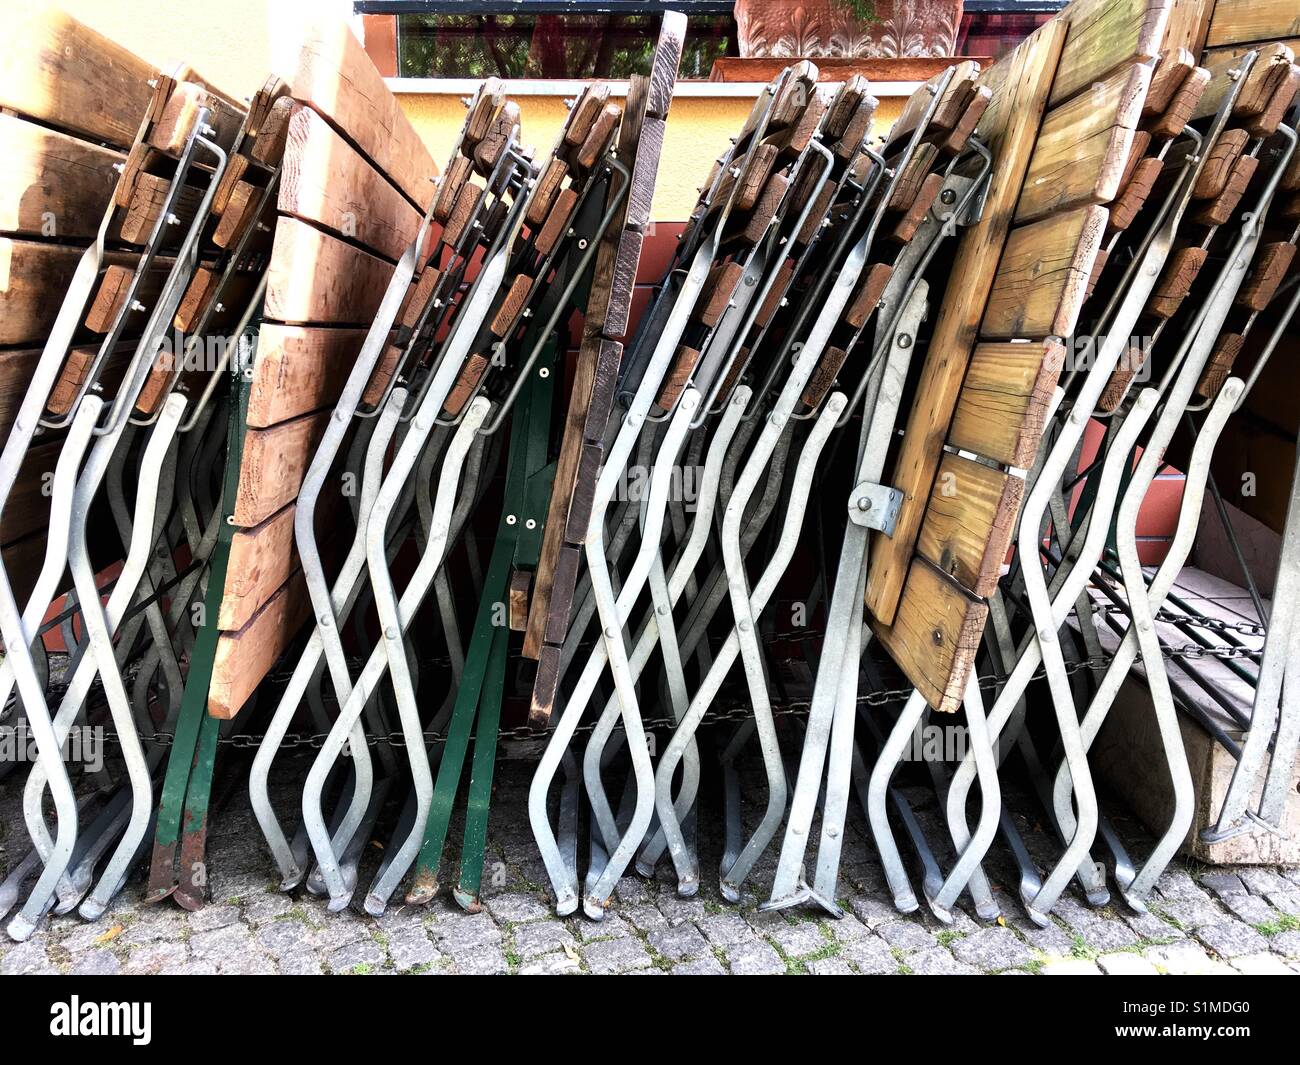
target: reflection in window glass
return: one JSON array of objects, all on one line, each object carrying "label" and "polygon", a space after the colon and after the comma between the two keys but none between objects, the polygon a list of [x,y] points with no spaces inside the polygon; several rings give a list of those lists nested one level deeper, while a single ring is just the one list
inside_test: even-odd
[{"label": "reflection in window glass", "polygon": [[[626,79],[630,74],[648,72],[659,26],[658,15],[578,14],[540,14],[494,14],[468,15],[408,14],[398,17],[398,73],[406,77],[480,78],[487,77],[565,79]],[[690,16],[679,78],[707,79],[715,58],[736,54],[734,21],[725,15]]]}]

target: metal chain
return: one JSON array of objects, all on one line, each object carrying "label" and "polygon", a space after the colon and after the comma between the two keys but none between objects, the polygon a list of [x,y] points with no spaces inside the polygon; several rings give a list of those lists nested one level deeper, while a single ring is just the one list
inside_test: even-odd
[{"label": "metal chain", "polygon": [[[1165,657],[1171,659],[1232,659],[1252,657],[1258,653],[1246,647],[1204,647],[1195,643],[1167,649]],[[914,692],[911,686],[892,689],[883,689],[860,695],[857,700],[859,706],[878,707],[904,702]],[[280,744],[281,749],[307,748],[320,749],[329,734],[323,733],[286,733]],[[745,721],[753,716],[752,708],[743,702],[708,715],[706,723],[719,724]],[[1106,669],[1112,657],[1102,654],[1066,663],[1065,673],[1068,677],[1086,670]],[[811,700],[796,700],[772,705],[773,717],[805,716],[811,708]],[[238,749],[257,749],[264,738],[264,734],[241,734],[219,739],[219,744]],[[526,724],[500,731],[500,740],[536,740],[547,735]],[[367,735],[367,745],[372,748],[384,745],[396,748],[406,747],[403,732],[393,731],[386,734]],[[981,689],[994,690],[1008,679],[1009,674],[993,673],[978,676]],[[650,729],[675,727],[675,721],[670,717],[644,718],[643,727]],[[170,746],[174,738],[172,733],[159,731],[146,738],[161,746]],[[446,742],[444,733],[424,732],[425,745],[432,746]],[[577,733],[589,733],[597,726],[594,721],[578,726]],[[115,743],[119,739],[113,731],[105,731],[104,740]],[[1044,679],[1046,672],[1041,666],[1032,676],[1032,680]]]}]

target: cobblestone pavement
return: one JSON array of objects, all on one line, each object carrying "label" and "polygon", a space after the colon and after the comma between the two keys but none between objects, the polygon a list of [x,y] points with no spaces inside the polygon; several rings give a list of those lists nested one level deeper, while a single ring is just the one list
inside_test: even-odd
[{"label": "cobblestone pavement", "polygon": [[[1300,973],[1300,868],[1209,868],[1175,863],[1160,880],[1146,915],[1131,913],[1117,900],[1102,910],[1089,909],[1077,894],[1063,896],[1049,929],[1032,926],[1015,900],[1003,897],[1003,923],[982,928],[963,912],[950,928],[923,914],[901,915],[894,910],[859,809],[851,817],[839,892],[850,914],[838,922],[808,910],[760,914],[754,894],[735,907],[724,904],[708,871],[716,868],[721,841],[704,835],[699,842],[704,885],[696,899],[676,898],[666,864],[657,881],[625,878],[604,922],[555,917],[525,816],[530,765],[507,762],[499,768],[482,913],[465,914],[443,893],[427,908],[394,905],[377,921],[354,910],[329,915],[320,899],[276,891],[271,863],[242,794],[215,816],[209,843],[211,903],[189,914],[172,904],[140,906],[141,883],[133,879],[104,920],[88,925],[71,916],[52,919],[25,945],[0,937],[0,973],[220,973],[498,973],[850,974],[1011,973],[1017,974]],[[17,791],[11,782],[0,790],[0,871],[21,858],[24,844]],[[905,788],[931,841],[942,839],[933,792]],[[1032,853],[1042,864],[1056,851],[1038,825],[1016,814]],[[986,868],[994,885],[1016,883],[1004,848],[997,844]],[[1117,827],[1139,859],[1151,841],[1114,810]],[[770,853],[755,871],[750,886],[769,884],[776,856]],[[282,781],[277,806],[288,815],[296,788]],[[1009,807],[1026,811],[1028,800],[1012,796]],[[380,847],[374,842],[368,864],[377,865]],[[453,825],[451,851],[461,837]],[[705,825],[719,820],[706,809]]]}]

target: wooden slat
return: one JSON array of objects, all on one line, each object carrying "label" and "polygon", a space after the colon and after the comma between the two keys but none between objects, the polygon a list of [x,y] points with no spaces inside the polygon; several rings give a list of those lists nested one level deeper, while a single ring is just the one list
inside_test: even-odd
[{"label": "wooden slat", "polygon": [[[66,292],[82,254],[82,249],[10,238],[0,238],[0,345],[14,346],[44,340],[60,308],[59,300],[50,298],[50,294]],[[127,263],[134,257],[106,252],[105,261],[110,265]]]},{"label": "wooden slat", "polygon": [[892,627],[873,619],[872,629],[881,644],[931,707],[940,712],[953,712],[960,706],[969,672],[973,665],[988,612],[987,605],[967,594],[922,558],[911,561],[901,600]]},{"label": "wooden slat", "polygon": [[0,231],[62,239],[91,238],[96,233],[118,177],[112,166],[125,160],[124,154],[7,114],[0,114]]},{"label": "wooden slat", "polygon": [[218,639],[208,697],[208,714],[224,720],[235,716],[282,654],[305,621],[310,611],[310,602],[304,579],[300,572],[280,588],[255,616],[238,632],[225,633]]},{"label": "wooden slat", "polygon": [[0,351],[0,441],[6,440],[15,420],[41,353],[41,348]]},{"label": "wooden slat", "polygon": [[917,543],[917,552],[976,596],[986,597],[994,591],[1009,546],[1024,490],[1024,479],[948,452],[941,461]]},{"label": "wooden slat", "polygon": [[1171,318],[1188,294],[1207,257],[1207,250],[1194,245],[1173,250],[1148,301],[1148,312],[1158,318]]},{"label": "wooden slat", "polygon": [[1239,118],[1250,118],[1261,114],[1271,101],[1276,89],[1290,74],[1290,66],[1294,61],[1295,53],[1291,45],[1295,41],[1279,41],[1259,46],[1235,46],[1206,51],[1200,63],[1210,72],[1212,80],[1201,95],[1193,115],[1194,120],[1207,117],[1216,113],[1231,84],[1228,74],[1242,54],[1248,51],[1258,51],[1257,58],[1239,92],[1233,114]]},{"label": "wooden slat", "polygon": [[237,530],[232,538],[226,579],[217,623],[222,632],[242,629],[260,608],[284,585],[298,564],[294,540],[294,517],[297,509],[292,505],[284,508],[253,528]]},{"label": "wooden slat", "polygon": [[392,274],[391,264],[292,217],[281,217],[277,224],[268,275],[265,309],[266,318],[293,323],[368,324],[373,318]]},{"label": "wooden slat", "polygon": [[887,624],[893,621],[948,428],[1016,204],[1064,40],[1065,26],[1055,19],[1034,32],[1009,55],[980,77],[994,89],[994,97],[981,128],[995,160],[982,220],[963,234],[953,256],[952,276],[962,279],[958,290],[948,293],[940,308],[890,482],[904,494],[893,537],[873,538],[866,602],[874,616]]},{"label": "wooden slat", "polygon": [[1212,47],[1300,36],[1300,11],[1292,0],[1217,0],[1206,38],[1206,45]]},{"label": "wooden slat", "polygon": [[364,341],[365,329],[282,325],[268,322],[261,326],[249,396],[248,425],[252,428],[264,428],[331,405],[336,401]]},{"label": "wooden slat", "polygon": [[1008,238],[981,327],[981,336],[991,339],[1018,337],[1066,336],[1071,333],[1084,299],[1091,269],[1105,231],[1107,210],[1096,205],[1077,209],[1014,229]]},{"label": "wooden slat", "polygon": [[[558,648],[545,644],[563,641],[568,622],[581,552],[575,546],[586,534],[573,510],[585,452],[602,437],[624,347],[615,339],[626,334],[633,288],[645,234],[652,221],[651,212],[669,105],[686,27],[685,15],[671,11],[663,16],[650,77],[632,75],[618,136],[617,157],[632,173],[626,201],[599,244],[580,345],[575,365],[539,560],[536,567],[522,654],[540,661],[530,708],[530,721],[543,724],[549,717],[558,681]],[[575,518],[570,534],[569,517]]]},{"label": "wooden slat", "polygon": [[1202,169],[1194,186],[1192,195],[1194,199],[1209,199],[1218,197],[1224,192],[1233,168],[1243,152],[1250,138],[1246,130],[1235,128],[1224,130],[1211,146]]},{"label": "wooden slat", "polygon": [[[139,174],[135,181],[129,205],[119,224],[118,234],[122,240],[142,245],[147,242],[162,211],[172,184],[171,179],[151,174]],[[187,184],[178,190],[174,213],[181,220],[180,225],[163,231],[162,238],[174,243],[181,230],[179,226],[186,226],[192,221],[200,205],[204,192],[200,187]]]},{"label": "wooden slat", "polygon": [[427,207],[435,191],[431,180],[439,172],[426,146],[346,23],[339,20],[309,28],[295,73],[288,79],[294,98],[311,106],[327,119],[421,209]]},{"label": "wooden slat", "polygon": [[947,439],[950,445],[1013,467],[1028,468],[1032,465],[1043,433],[1048,405],[1064,360],[1065,348],[1060,342],[1042,341],[1026,343],[983,343],[975,346]]},{"label": "wooden slat", "polygon": [[162,152],[175,155],[183,150],[203,109],[208,109],[207,125],[213,130],[210,139],[223,146],[230,147],[243,121],[245,112],[232,106],[219,94],[202,84],[191,81],[181,81],[174,85],[159,116],[149,131],[147,143]]},{"label": "wooden slat", "polygon": [[278,205],[280,212],[312,222],[396,261],[419,232],[421,217],[397,189],[311,108],[296,104],[288,125],[288,139],[283,158]]},{"label": "wooden slat", "polygon": [[1050,106],[1054,107],[1100,81],[1122,64],[1154,58],[1159,53],[1170,10],[1170,0],[1076,0],[1057,17],[1068,25],[1068,34],[1058,70],[1051,88]]},{"label": "wooden slat", "polygon": [[1016,223],[1023,223],[1078,206],[1109,202],[1118,192],[1150,77],[1150,68],[1143,63],[1122,67],[1086,94],[1079,95],[1049,112],[1044,118],[1016,213]]},{"label": "wooden slat", "polygon": [[[127,264],[113,263],[105,269],[85,316],[86,327],[96,333],[109,333],[117,314],[125,305],[136,263]],[[136,299],[147,308],[151,308],[173,266],[173,260],[155,256],[144,273],[136,290]],[[143,328],[147,311],[128,310],[127,315],[140,314],[138,325]],[[131,328],[136,324],[128,318],[127,331],[137,333],[141,330]]]},{"label": "wooden slat", "polygon": [[0,543],[9,544],[48,525],[49,499],[47,492],[62,448],[61,440],[32,445],[24,457],[12,490],[5,504],[3,529],[0,533]]},{"label": "wooden slat", "polygon": [[308,465],[328,421],[329,411],[320,411],[277,424],[267,429],[250,429],[246,434],[241,464],[240,477],[233,513],[233,524],[242,527],[250,527],[258,524],[296,498]]},{"label": "wooden slat", "polygon": [[6,11],[6,43],[0,59],[0,106],[74,133],[123,148],[130,146],[154,97],[147,81],[157,73],[150,65],[102,35],[56,9],[47,8]]},{"label": "wooden slat", "polygon": [[1244,280],[1236,298],[1236,303],[1250,311],[1262,311],[1270,302],[1295,259],[1296,244],[1276,242],[1264,245],[1260,248],[1251,267],[1250,272]]},{"label": "wooden slat", "polygon": [[267,111],[261,126],[252,144],[250,152],[252,158],[266,166],[273,167],[282,159],[287,146],[291,120],[297,106],[291,97],[283,96],[274,101]]}]

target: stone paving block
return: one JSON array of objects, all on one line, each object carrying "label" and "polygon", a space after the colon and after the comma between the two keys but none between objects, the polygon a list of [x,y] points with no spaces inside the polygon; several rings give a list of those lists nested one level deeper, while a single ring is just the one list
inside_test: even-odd
[{"label": "stone paving block", "polygon": [[486,943],[449,953],[457,973],[464,975],[500,975],[509,972],[509,964],[501,947],[493,943]]},{"label": "stone paving block", "polygon": [[1150,912],[1145,914],[1124,913],[1122,920],[1143,940],[1172,940],[1184,938],[1185,933],[1155,913]]},{"label": "stone paving block", "polygon": [[855,939],[842,948],[839,957],[856,967],[860,973],[874,975],[895,973],[899,971],[901,964],[887,943],[873,934]]},{"label": "stone paving block", "polygon": [[980,930],[952,943],[951,952],[958,961],[987,972],[1021,966],[1035,960],[1032,950],[1019,940],[1013,931],[1007,928],[996,927]]},{"label": "stone paving block", "polygon": [[711,955],[687,961],[673,966],[670,971],[670,975],[706,975],[710,976],[725,975],[726,971],[718,960]]},{"label": "stone paving block", "polygon": [[668,927],[669,921],[652,901],[625,908],[620,911],[629,923],[642,933],[647,933]]},{"label": "stone paving block", "polygon": [[495,925],[487,913],[481,912],[475,915],[461,914],[434,924],[433,931],[439,946],[444,952],[453,956],[467,953],[478,947],[496,947],[501,943],[502,931]]},{"label": "stone paving block", "polygon": [[1288,930],[1267,938],[1269,947],[1271,951],[1287,958],[1300,957],[1300,930]]},{"label": "stone paving block", "polygon": [[1276,871],[1265,867],[1244,867],[1239,870],[1239,876],[1249,891],[1256,894],[1263,894],[1288,890],[1294,886]]},{"label": "stone paving block", "polygon": [[1292,916],[1300,916],[1300,890],[1272,891],[1265,896],[1270,904],[1280,912]]},{"label": "stone paving block", "polygon": [[917,975],[963,975],[976,974],[980,971],[957,960],[949,951],[939,947],[934,947],[908,956],[904,963],[911,972]]},{"label": "stone paving block", "polygon": [[1041,975],[1066,975],[1070,976],[1087,975],[1102,975],[1100,968],[1093,962],[1080,959],[1063,959],[1044,964],[1039,971]]},{"label": "stone paving block", "polygon": [[387,953],[395,969],[403,971],[440,961],[444,957],[426,929],[418,925],[408,925],[389,934],[387,942]]},{"label": "stone paving block", "polygon": [[377,942],[370,940],[354,942],[338,948],[327,955],[326,962],[331,972],[338,974],[352,972],[360,967],[374,970],[382,967],[386,961],[385,951]]},{"label": "stone paving block", "polygon": [[1234,920],[1226,920],[1218,923],[1206,925],[1196,930],[1196,937],[1206,946],[1223,958],[1232,958],[1247,954],[1267,951],[1268,947],[1266,940],[1258,931],[1243,922]]},{"label": "stone paving block", "polygon": [[872,934],[865,924],[852,914],[847,913],[841,918],[829,921],[828,925],[834,938],[841,943],[848,943],[868,936]]},{"label": "stone paving block", "polygon": [[228,904],[209,905],[188,915],[188,925],[192,932],[199,933],[226,927],[240,922],[242,917],[240,906]]},{"label": "stone paving block", "polygon": [[1207,901],[1199,900],[1176,900],[1162,904],[1160,908],[1162,915],[1175,921],[1185,930],[1194,931],[1206,925],[1222,922],[1227,916],[1219,907]]},{"label": "stone paving block", "polygon": [[1116,952],[1118,953],[1102,954],[1097,959],[1097,964],[1107,975],[1157,975],[1158,971],[1151,961],[1140,955],[1130,952]]},{"label": "stone paving block", "polygon": [[219,963],[249,949],[252,941],[252,934],[249,928],[242,924],[236,923],[208,931],[193,934],[189,939],[189,946],[193,956],[198,959],[211,959]]},{"label": "stone paving block", "polygon": [[907,952],[929,949],[935,945],[934,935],[919,924],[912,921],[896,921],[879,926],[877,933],[893,948]]},{"label": "stone paving block", "polygon": [[276,956],[276,964],[279,972],[283,975],[296,975],[300,976],[321,975],[325,972],[324,965],[319,955],[309,949],[299,948],[284,954]]},{"label": "stone paving block", "polygon": [[1171,866],[1164,871],[1156,881],[1155,890],[1161,897],[1172,900],[1203,899],[1205,894],[1185,868],[1177,866]]},{"label": "stone paving block", "polygon": [[1243,894],[1247,892],[1246,887],[1240,876],[1235,873],[1225,871],[1221,872],[1210,872],[1202,874],[1199,878],[1200,885],[1209,890],[1215,895],[1222,898],[1232,895]]},{"label": "stone paving block", "polygon": [[282,892],[267,892],[253,896],[245,901],[243,911],[244,920],[252,924],[257,924],[275,919],[293,909],[295,903],[292,897]]},{"label": "stone paving block", "polygon": [[809,921],[773,927],[768,935],[786,955],[795,958],[812,954],[825,949],[828,943],[819,926],[814,922]]},{"label": "stone paving block", "polygon": [[1231,965],[1243,973],[1249,975],[1299,975],[1275,954],[1265,953],[1255,953],[1236,957],[1231,960]]},{"label": "stone paving block", "polygon": [[810,962],[807,967],[810,975],[829,976],[854,975],[853,971],[845,960],[837,957],[832,957]]},{"label": "stone paving block", "polygon": [[1219,967],[1199,945],[1189,942],[1182,942],[1167,945],[1148,947],[1142,955],[1159,970],[1174,975],[1188,975],[1213,972]]},{"label": "stone paving block", "polygon": [[755,932],[741,915],[732,911],[728,911],[720,914],[707,915],[697,923],[699,928],[713,946],[724,947],[744,942],[757,942],[758,938]]},{"label": "stone paving block", "polygon": [[90,976],[88,975],[100,976],[115,975],[122,971],[122,965],[118,958],[109,950],[99,949],[83,955],[75,959],[70,970],[72,975]]},{"label": "stone paving block", "polygon": [[658,909],[670,926],[674,926],[687,922],[698,921],[706,915],[704,901],[701,897],[681,898],[674,893],[666,892],[660,894],[657,900]]},{"label": "stone paving block", "polygon": [[559,975],[580,972],[580,963],[561,950],[556,952],[538,956],[520,967],[517,971],[519,975]]},{"label": "stone paving block", "polygon": [[183,965],[190,957],[188,945],[183,942],[157,942],[144,944],[131,950],[125,969],[129,973],[155,973],[167,966]]},{"label": "stone paving block", "polygon": [[883,898],[864,895],[859,895],[849,899],[849,905],[852,912],[868,929],[875,929],[888,922],[899,921],[900,915],[891,902]]},{"label": "stone paving block", "polygon": [[1098,951],[1112,951],[1139,943],[1138,937],[1132,929],[1121,921],[1112,920],[1099,922],[1082,930],[1081,935],[1088,947]]},{"label": "stone paving block", "polygon": [[775,949],[765,942],[757,941],[735,944],[722,948],[731,972],[736,975],[773,975],[785,972],[785,964]]},{"label": "stone paving block", "polygon": [[514,923],[545,919],[552,916],[552,908],[536,896],[515,893],[488,897],[484,903],[491,916],[498,921],[506,921]]},{"label": "stone paving block", "polygon": [[1035,926],[1019,932],[1029,946],[1051,957],[1067,957],[1071,955],[1075,945],[1074,939],[1058,926],[1053,924],[1043,928]]},{"label": "stone paving block", "polygon": [[583,917],[571,917],[567,923],[570,930],[579,941],[584,943],[596,940],[631,937],[635,935],[635,930],[623,915],[608,912],[601,922],[593,922]]},{"label": "stone paving block", "polygon": [[651,946],[659,955],[673,962],[684,961],[710,953],[709,943],[693,924],[681,924],[676,926],[653,931],[647,937]]},{"label": "stone paving block", "polygon": [[584,948],[583,953],[591,973],[604,974],[623,972],[651,967],[652,959],[641,942],[631,936],[607,941],[593,943]]},{"label": "stone paving block", "polygon": [[524,961],[576,944],[575,936],[558,920],[546,920],[517,926],[513,930],[513,939],[515,951]]},{"label": "stone paving block", "polygon": [[1277,914],[1273,907],[1260,896],[1242,893],[1223,897],[1220,901],[1233,915],[1251,925],[1267,923],[1276,919]]}]

